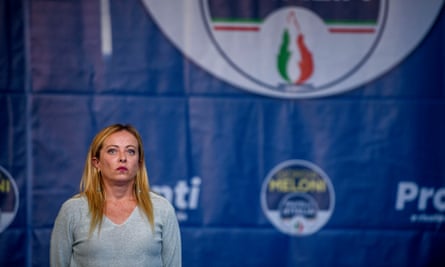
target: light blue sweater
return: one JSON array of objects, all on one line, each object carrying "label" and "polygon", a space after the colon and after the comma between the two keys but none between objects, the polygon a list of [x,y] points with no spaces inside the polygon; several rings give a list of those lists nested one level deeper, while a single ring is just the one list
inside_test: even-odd
[{"label": "light blue sweater", "polygon": [[181,267],[181,244],[179,226],[173,207],[166,199],[150,192],[154,210],[155,227],[153,234],[148,220],[141,210],[137,207],[125,222],[119,225],[115,224],[105,216],[99,233],[97,227],[90,239],[88,237],[90,219],[87,200],[83,197],[69,199],[62,206],[56,219],[52,233],[50,247],[50,267],[83,267],[92,266],[96,267],[131,266],[164,267]]}]

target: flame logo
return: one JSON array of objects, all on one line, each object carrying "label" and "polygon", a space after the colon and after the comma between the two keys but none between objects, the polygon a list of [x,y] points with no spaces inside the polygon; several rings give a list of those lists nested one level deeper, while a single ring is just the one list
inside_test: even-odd
[{"label": "flame logo", "polygon": [[291,37],[288,29],[284,30],[282,37],[281,45],[277,59],[277,67],[281,77],[289,83],[293,83],[299,85],[304,84],[312,75],[314,70],[314,66],[313,57],[305,42],[303,33],[296,17],[295,12],[291,11],[287,17],[288,23],[292,25],[296,29],[297,35],[295,44],[300,56],[300,60],[297,66],[300,70],[300,74],[298,78],[293,82],[289,76],[287,68],[289,63],[291,59],[292,53],[290,50],[291,41]]}]

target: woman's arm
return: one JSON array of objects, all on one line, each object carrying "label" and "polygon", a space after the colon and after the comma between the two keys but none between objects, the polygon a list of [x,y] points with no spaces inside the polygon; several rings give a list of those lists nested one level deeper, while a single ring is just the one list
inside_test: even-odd
[{"label": "woman's arm", "polygon": [[162,257],[164,267],[178,267],[182,266],[182,256],[181,241],[179,225],[175,212],[173,207],[169,204],[166,208],[166,213],[165,222],[163,226],[162,234],[163,238]]},{"label": "woman's arm", "polygon": [[72,250],[73,236],[72,231],[73,227],[68,205],[65,202],[62,206],[56,219],[54,225],[52,232],[50,244],[50,267],[65,267],[69,266],[71,258]]}]

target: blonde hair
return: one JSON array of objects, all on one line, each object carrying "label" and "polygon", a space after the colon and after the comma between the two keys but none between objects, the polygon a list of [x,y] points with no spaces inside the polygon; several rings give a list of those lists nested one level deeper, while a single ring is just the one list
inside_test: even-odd
[{"label": "blonde hair", "polygon": [[92,162],[94,158],[100,159],[100,152],[106,139],[111,135],[117,132],[126,131],[130,133],[136,138],[138,143],[139,167],[135,180],[134,193],[138,205],[146,216],[153,229],[154,222],[153,207],[150,196],[150,190],[145,162],[143,146],[141,137],[137,130],[132,125],[114,124],[102,129],[94,138],[90,146],[87,156],[80,185],[80,196],[85,196],[88,201],[89,210],[91,218],[89,234],[92,234],[96,227],[98,227],[99,231],[103,220],[105,203],[105,196],[102,177],[100,172],[94,167]]}]

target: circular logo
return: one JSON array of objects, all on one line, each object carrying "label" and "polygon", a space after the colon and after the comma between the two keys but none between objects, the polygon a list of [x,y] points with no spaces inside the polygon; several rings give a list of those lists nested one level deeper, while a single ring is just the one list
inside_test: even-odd
[{"label": "circular logo", "polygon": [[398,64],[419,44],[433,24],[443,5],[444,0],[419,1],[415,0],[393,1],[388,0],[324,1],[309,0],[305,1],[269,1],[263,0],[251,1],[203,0],[198,1],[150,0],[143,0],[144,5],[167,37],[189,58],[204,69],[227,82],[251,92],[269,96],[288,98],[298,98],[319,97],[336,94],[350,90],[373,80]]},{"label": "circular logo", "polygon": [[268,175],[262,186],[261,197],[261,203],[263,211],[272,224],[279,230],[286,234],[298,236],[310,235],[321,229],[328,221],[333,211],[335,199],[333,187],[327,175],[317,166],[309,162],[301,160],[290,160],[277,165]]},{"label": "circular logo", "polygon": [[19,196],[17,186],[15,182],[10,175],[5,169],[0,166],[0,234],[11,224],[15,217],[17,213],[19,204]]},{"label": "circular logo", "polygon": [[[321,5],[307,2],[291,5],[287,1],[280,4],[274,4],[264,5],[262,12],[244,12],[238,8],[229,8],[233,3],[216,0],[203,1],[203,7],[207,16],[204,22],[214,44],[225,59],[246,78],[259,85],[275,91],[284,91],[304,93],[322,90],[342,81],[360,68],[369,58],[381,37],[385,25],[388,5],[386,1],[327,2]],[[338,12],[338,9],[345,9],[349,12]],[[353,12],[359,10],[365,10],[368,12]],[[247,49],[250,47],[258,47],[255,49]],[[328,8],[333,11],[327,13]]]}]

